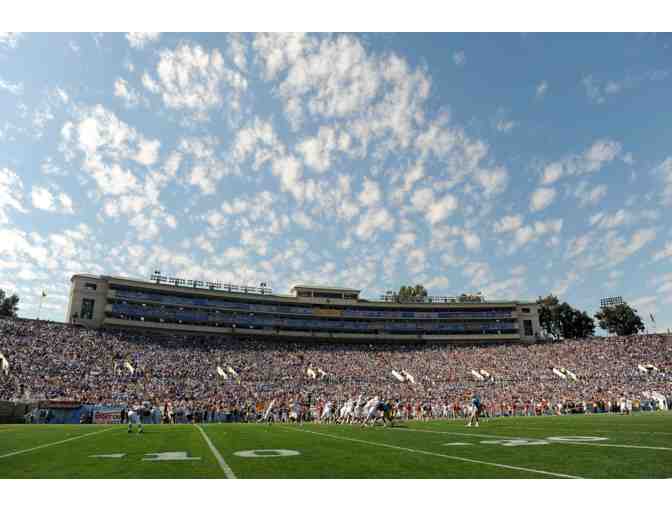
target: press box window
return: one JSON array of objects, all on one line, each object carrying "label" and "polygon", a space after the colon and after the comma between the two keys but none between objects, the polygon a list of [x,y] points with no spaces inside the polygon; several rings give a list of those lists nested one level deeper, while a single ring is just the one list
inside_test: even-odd
[{"label": "press box window", "polygon": [[85,283],[85,289],[88,290],[94,290],[94,292],[97,288],[97,284],[93,283]]},{"label": "press box window", "polygon": [[525,313],[530,313],[530,308],[522,308],[522,312]]},{"label": "press box window", "polygon": [[531,320],[525,320],[523,321],[524,327],[524,332],[525,336],[531,336],[533,335],[532,322]]},{"label": "press box window", "polygon": [[95,300],[91,299],[83,299],[82,304],[80,316],[82,319],[89,320],[93,320],[93,313]]}]

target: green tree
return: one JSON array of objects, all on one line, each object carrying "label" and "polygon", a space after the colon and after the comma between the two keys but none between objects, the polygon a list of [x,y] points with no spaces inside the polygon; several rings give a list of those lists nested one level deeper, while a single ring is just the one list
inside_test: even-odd
[{"label": "green tree", "polygon": [[540,305],[539,314],[539,318],[542,329],[546,334],[556,339],[565,338],[565,339],[578,338],[583,338],[594,335],[595,329],[594,320],[585,312],[574,308],[566,302],[560,303],[557,297],[553,295],[549,295],[544,298],[540,298],[536,301]]},{"label": "green tree", "polygon": [[543,298],[539,296],[537,302],[540,306],[539,311],[539,319],[542,330],[546,335],[558,339],[561,337],[561,326],[557,311],[559,305],[559,301],[557,297],[551,294]]},{"label": "green tree", "polygon": [[614,333],[620,336],[632,335],[645,330],[644,324],[641,318],[637,314],[637,310],[631,307],[626,303],[617,305],[604,307],[594,315],[598,322],[600,327],[610,333]]},{"label": "green tree", "polygon": [[401,286],[397,295],[398,300],[401,302],[425,301],[428,295],[428,294],[424,286],[418,284],[414,286]]},{"label": "green tree", "polygon": [[15,293],[8,297],[3,289],[0,289],[0,316],[9,317],[17,317],[19,298]]}]

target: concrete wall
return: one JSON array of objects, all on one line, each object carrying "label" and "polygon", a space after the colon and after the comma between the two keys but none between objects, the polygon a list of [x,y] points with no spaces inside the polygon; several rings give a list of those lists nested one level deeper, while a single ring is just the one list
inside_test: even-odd
[{"label": "concrete wall", "polygon": [[[97,328],[101,326],[105,317],[105,307],[107,299],[108,285],[105,280],[93,276],[79,275],[74,275],[71,280],[71,287],[69,297],[69,302],[65,322],[75,324],[79,324],[89,327]],[[91,320],[83,319],[81,315],[82,309],[82,303],[84,299],[90,299],[94,300],[93,316]],[[96,289],[92,290],[86,286],[87,283],[96,285]]]}]

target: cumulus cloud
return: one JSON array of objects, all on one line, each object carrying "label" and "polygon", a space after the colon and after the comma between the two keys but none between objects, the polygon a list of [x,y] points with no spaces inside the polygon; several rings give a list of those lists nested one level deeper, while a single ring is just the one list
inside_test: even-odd
[{"label": "cumulus cloud", "polygon": [[0,47],[3,47],[13,49],[17,47],[20,40],[23,36],[23,34],[18,32],[0,32]]},{"label": "cumulus cloud", "polygon": [[23,94],[24,87],[22,83],[13,83],[4,80],[0,77],[0,90],[4,90],[14,95],[19,95]]},{"label": "cumulus cloud", "polygon": [[607,192],[607,185],[600,185],[592,186],[586,181],[582,181],[573,189],[572,195],[578,199],[580,208],[596,204],[606,196]]},{"label": "cumulus cloud", "polygon": [[369,207],[379,203],[381,201],[382,195],[379,184],[371,179],[365,178],[363,184],[363,188],[358,197],[361,204],[366,207]]},{"label": "cumulus cloud", "polygon": [[133,48],[138,49],[143,49],[146,45],[154,43],[158,41],[160,37],[160,33],[156,32],[128,32],[125,37],[128,41],[129,45]]},{"label": "cumulus cloud", "polygon": [[522,226],[522,217],[519,215],[508,215],[510,216],[505,216],[495,223],[493,229],[495,233],[501,233],[510,232],[514,231],[518,229]]},{"label": "cumulus cloud", "polygon": [[20,212],[25,213],[26,211],[22,204],[23,196],[23,184],[21,178],[13,171],[8,168],[0,168],[0,225],[8,223],[9,219],[6,212],[9,208]]},{"label": "cumulus cloud", "polygon": [[316,137],[308,137],[298,144],[297,151],[303,155],[306,166],[312,168],[318,172],[324,172],[329,169],[331,162],[331,153],[336,147],[336,140],[335,131],[329,127],[321,126]]},{"label": "cumulus cloud", "polygon": [[656,171],[662,180],[662,199],[663,205],[672,205],[672,157],[668,157],[657,167]]},{"label": "cumulus cloud", "polygon": [[548,89],[548,82],[544,80],[537,85],[536,90],[536,97],[540,99],[544,97]]},{"label": "cumulus cloud", "polygon": [[257,34],[253,46],[266,70],[268,80],[277,77],[280,71],[286,71],[279,84],[278,92],[284,102],[286,115],[294,129],[298,129],[304,122],[306,115],[324,118],[350,119],[348,126],[350,136],[360,142],[363,151],[372,139],[392,135],[392,141],[403,147],[408,146],[423,114],[422,107],[429,93],[429,80],[422,71],[410,69],[406,61],[393,54],[383,55],[368,52],[356,37],[345,35],[321,38],[295,34]]},{"label": "cumulus cloud", "polygon": [[543,187],[537,189],[532,193],[530,201],[530,210],[534,212],[536,211],[540,211],[548,207],[554,200],[556,195],[556,191],[552,188]]},{"label": "cumulus cloud", "polygon": [[666,258],[672,258],[672,241],[668,241],[662,250],[658,251],[654,254],[653,259],[654,261],[658,261],[663,259]]},{"label": "cumulus cloud", "polygon": [[119,77],[114,84],[114,95],[124,100],[124,104],[128,107],[133,107],[139,104],[141,100],[139,93],[130,87],[127,81]]},{"label": "cumulus cloud", "polygon": [[458,51],[453,53],[453,60],[455,64],[459,66],[463,66],[466,62],[466,55],[464,51]]},{"label": "cumulus cloud", "polygon": [[359,224],[355,227],[355,233],[361,240],[370,240],[379,230],[386,231],[390,231],[394,228],[395,222],[394,217],[383,207],[368,209],[360,218]]},{"label": "cumulus cloud", "polygon": [[240,72],[227,67],[219,50],[215,49],[210,52],[200,46],[182,43],[173,50],[162,50],[156,70],[158,78],[156,80],[148,74],[144,74],[142,79],[144,87],[150,92],[160,94],[165,105],[169,108],[177,110],[185,110],[194,112],[197,118],[205,118],[208,110],[222,106],[226,96],[228,107],[233,111],[239,111],[241,98],[247,87],[247,80]]}]

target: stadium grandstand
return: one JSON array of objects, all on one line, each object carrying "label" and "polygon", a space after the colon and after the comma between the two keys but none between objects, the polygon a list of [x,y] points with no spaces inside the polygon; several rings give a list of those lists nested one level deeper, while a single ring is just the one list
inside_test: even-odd
[{"label": "stadium grandstand", "polygon": [[479,296],[455,297],[429,297],[411,302],[400,300],[390,293],[377,300],[362,299],[358,289],[304,285],[294,285],[291,295],[274,294],[267,286],[252,287],[167,277],[155,272],[151,280],[146,281],[119,277],[76,274],[72,276],[66,322],[92,328],[119,329],[200,334],[242,335],[252,337],[359,342],[430,342],[473,343],[533,342],[538,339],[540,330],[537,303],[522,301],[484,301]]}]

